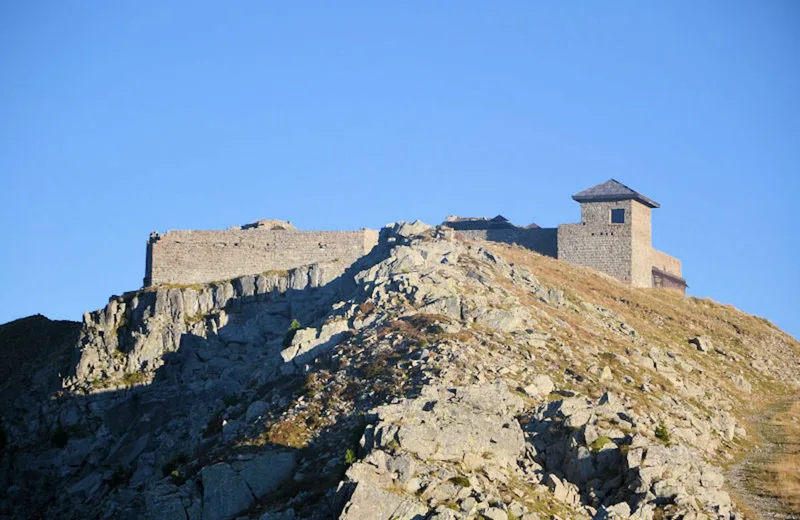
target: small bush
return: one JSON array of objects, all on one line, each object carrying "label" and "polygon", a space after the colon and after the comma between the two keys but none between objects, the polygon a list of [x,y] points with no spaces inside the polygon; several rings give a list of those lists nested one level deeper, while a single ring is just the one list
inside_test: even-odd
[{"label": "small bush", "polygon": [[133,386],[147,382],[148,377],[146,373],[142,372],[133,372],[135,373],[126,374],[122,377],[121,382],[127,386]]},{"label": "small bush", "polygon": [[186,481],[186,477],[182,473],[177,470],[173,470],[170,474],[170,480],[174,485],[179,486],[183,485]]},{"label": "small bush", "polygon": [[267,440],[272,444],[290,447],[298,449],[304,448],[307,444],[311,434],[305,421],[302,417],[293,417],[295,418],[286,419],[273,425],[269,430]]},{"label": "small bush", "polygon": [[351,465],[356,462],[357,458],[355,451],[351,448],[348,448],[345,453],[345,462],[348,466]]},{"label": "small bush", "polygon": [[378,376],[384,372],[387,366],[387,362],[384,358],[380,358],[375,360],[367,365],[364,370],[364,377],[368,379],[372,379]]},{"label": "small bush", "polygon": [[361,313],[365,315],[368,314],[374,310],[375,306],[374,302],[370,301],[369,301],[359,304],[358,308]]},{"label": "small bush", "polygon": [[609,437],[605,436],[600,436],[592,443],[590,447],[592,452],[597,453],[603,449],[606,445],[613,442]]},{"label": "small bush", "polygon": [[655,430],[655,436],[665,444],[670,444],[670,435],[668,430],[664,422],[661,420]]},{"label": "small bush", "polygon": [[283,342],[283,347],[287,348],[291,345],[292,341],[298,330],[303,327],[297,319],[293,319],[285,336]]},{"label": "small bush", "polygon": [[166,463],[162,467],[162,472],[163,476],[167,476],[171,475],[176,471],[179,466],[185,464],[189,461],[189,457],[185,453],[181,453]]},{"label": "small bush", "polygon": [[467,488],[471,487],[471,484],[468,478],[461,476],[450,477],[449,481],[454,484],[461,487]]}]

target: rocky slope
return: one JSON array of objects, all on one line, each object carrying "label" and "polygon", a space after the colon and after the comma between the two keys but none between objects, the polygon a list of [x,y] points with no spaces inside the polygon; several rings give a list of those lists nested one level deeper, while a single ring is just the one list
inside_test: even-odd
[{"label": "rocky slope", "polygon": [[324,264],[190,287],[162,287],[112,298],[105,309],[85,315],[73,369],[55,394],[23,393],[3,408],[3,449],[0,461],[0,516],[24,518],[283,519],[542,519],[546,518],[729,519],[745,517],[724,480],[722,467],[737,461],[755,442],[744,419],[766,404],[800,393],[800,345],[769,323],[726,306],[658,290],[633,289],[601,275],[509,246],[461,241],[449,230],[416,223],[385,227],[378,247],[338,278]]}]

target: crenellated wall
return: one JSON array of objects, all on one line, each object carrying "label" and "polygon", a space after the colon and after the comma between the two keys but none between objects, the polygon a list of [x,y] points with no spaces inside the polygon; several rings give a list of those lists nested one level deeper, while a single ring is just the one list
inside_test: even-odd
[{"label": "crenellated wall", "polygon": [[339,266],[342,272],[355,261],[366,254],[378,243],[378,231],[366,229],[355,231],[302,231],[291,229],[267,229],[263,227],[242,227],[222,231],[194,230],[170,231],[163,235],[153,234],[147,244],[146,272],[144,282],[145,287],[163,284],[181,284],[185,285],[225,280],[241,276],[271,271],[283,271],[305,265],[324,262]]}]

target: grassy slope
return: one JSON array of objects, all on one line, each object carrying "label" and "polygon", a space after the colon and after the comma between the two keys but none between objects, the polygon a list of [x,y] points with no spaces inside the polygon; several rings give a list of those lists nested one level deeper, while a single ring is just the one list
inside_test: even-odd
[{"label": "grassy slope", "polygon": [[[702,367],[702,378],[750,432],[754,428],[746,419],[758,414],[773,403],[800,398],[800,343],[765,319],[747,314],[731,306],[709,300],[685,296],[670,290],[633,288],[592,270],[578,267],[513,246],[492,243],[488,248],[513,264],[527,268],[546,286],[563,290],[567,299],[574,302],[587,301],[609,308],[640,334],[648,346],[655,346]],[[783,429],[787,444],[772,465],[763,468],[763,490],[778,497],[795,510],[800,506],[800,454],[795,439],[800,437],[800,404],[796,403],[790,410],[773,418]],[[549,315],[554,315],[568,324],[567,331],[560,334],[563,341],[574,348],[583,345],[595,345],[605,352],[624,355],[631,342],[618,335],[610,334],[574,311],[546,309]],[[731,463],[746,455],[756,437],[752,436],[725,445],[724,455],[718,462]],[[686,340],[697,335],[712,337],[714,347],[726,353],[701,353]],[[739,374],[752,384],[752,393],[747,393],[737,386],[732,378],[733,374]],[[544,306],[529,297],[527,302],[532,308]],[[702,409],[705,403],[695,400],[694,405]]]}]

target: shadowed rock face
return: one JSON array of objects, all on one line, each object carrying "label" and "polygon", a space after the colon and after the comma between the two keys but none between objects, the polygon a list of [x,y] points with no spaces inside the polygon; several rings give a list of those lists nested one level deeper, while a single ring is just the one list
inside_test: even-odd
[{"label": "shadowed rock face", "polygon": [[769,398],[768,392],[798,392],[798,343],[763,322],[718,305],[673,294],[633,289],[588,272],[514,248],[462,241],[451,229],[415,223],[395,224],[381,231],[379,246],[341,275],[321,265],[203,285],[143,291],[113,298],[105,309],[86,314],[79,337],[69,345],[78,351],[58,393],[31,382],[38,391],[17,396],[4,414],[0,485],[0,513],[22,517],[196,519],[352,519],[583,518],[738,518],[717,465],[749,442],[740,414],[756,398]]},{"label": "shadowed rock face", "polygon": [[0,325],[0,412],[9,413],[11,402],[21,394],[34,389],[49,392],[55,391],[60,385],[60,379],[71,367],[77,339],[81,326],[79,322],[51,320],[41,315],[35,315]]}]

